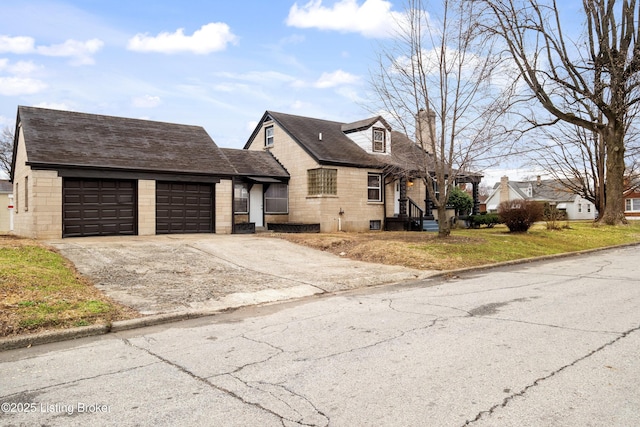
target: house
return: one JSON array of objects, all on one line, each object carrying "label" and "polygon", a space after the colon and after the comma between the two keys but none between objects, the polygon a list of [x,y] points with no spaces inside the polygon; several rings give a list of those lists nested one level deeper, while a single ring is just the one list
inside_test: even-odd
[{"label": "house", "polygon": [[[309,226],[318,231],[357,231],[391,229],[423,229],[424,219],[437,219],[428,197],[424,171],[428,170],[433,158],[402,133],[396,131],[380,116],[351,123],[343,123],[266,111],[243,149],[219,148],[202,127],[92,114],[18,106],[11,178],[14,199],[14,230],[16,234],[37,238],[51,238],[114,235],[143,235],[189,233],[245,233],[266,228]],[[472,183],[476,214],[479,175],[467,174],[458,181]],[[419,121],[432,120],[432,116],[422,111],[416,116]],[[434,124],[419,122],[420,130]]]},{"label": "house", "polygon": [[572,220],[594,220],[596,216],[596,210],[593,203],[565,189],[556,180],[543,180],[538,176],[536,180],[532,181],[510,181],[507,176],[503,176],[500,182],[495,184],[492,191],[488,197],[486,203],[486,208],[488,212],[496,212],[500,203],[509,200],[530,200],[548,203],[555,205],[557,209],[566,213],[566,218]]},{"label": "house", "polygon": [[12,212],[13,198],[12,194],[13,188],[10,181],[6,180],[0,180],[0,233],[4,233],[9,232],[12,228]]},{"label": "house", "polygon": [[99,115],[20,106],[17,115],[11,180],[13,184],[14,204],[14,230],[16,234],[37,238],[51,238],[108,235],[145,235],[183,233],[232,233],[234,228],[234,184],[237,180],[252,182],[272,179],[285,184],[289,176],[269,153],[253,153],[247,163],[252,167],[237,171],[234,165],[239,163],[230,152],[224,153],[201,127]]},{"label": "house", "polygon": [[[270,153],[289,173],[288,215],[275,213],[268,218],[271,223],[318,223],[321,232],[378,230],[383,229],[408,229],[414,227],[416,219],[430,218],[436,219],[427,193],[426,182],[421,175],[433,159],[405,135],[396,131],[380,116],[350,123],[339,122],[266,111],[244,146],[244,150]],[[471,174],[465,177],[473,185],[477,209],[477,191],[481,176]],[[406,167],[418,159],[424,167],[417,167],[412,171]],[[427,115],[418,113],[417,120],[428,120]],[[416,128],[426,129],[424,125]]]},{"label": "house", "polygon": [[630,189],[629,189],[623,193],[623,197],[625,205],[624,208],[624,212],[626,219],[631,220],[640,220],[640,182],[635,182],[636,185],[632,185]]}]

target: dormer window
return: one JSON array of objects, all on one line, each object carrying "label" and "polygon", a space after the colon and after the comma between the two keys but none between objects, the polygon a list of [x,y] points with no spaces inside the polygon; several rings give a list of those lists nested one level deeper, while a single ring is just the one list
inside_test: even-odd
[{"label": "dormer window", "polygon": [[382,153],[386,152],[386,133],[385,129],[377,128],[373,128],[372,133],[373,131],[373,141],[372,152],[378,152]]},{"label": "dormer window", "polygon": [[274,143],[274,130],[273,126],[270,126],[265,128],[265,147],[272,147]]}]

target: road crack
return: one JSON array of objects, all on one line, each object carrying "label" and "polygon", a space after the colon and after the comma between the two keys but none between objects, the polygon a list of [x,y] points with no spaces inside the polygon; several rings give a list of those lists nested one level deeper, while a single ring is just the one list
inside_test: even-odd
[{"label": "road crack", "polygon": [[557,369],[545,376],[537,379],[532,383],[523,388],[521,391],[512,394],[503,399],[503,401],[493,406],[487,410],[481,411],[471,420],[467,420],[463,426],[468,426],[479,421],[484,417],[492,414],[497,410],[506,406],[517,397],[522,397],[530,390],[547,380],[576,365],[581,362],[593,356],[606,348],[611,346],[635,332],[640,331],[640,326],[637,326],[622,333],[614,339],[589,352],[583,356],[577,359],[572,362]]}]

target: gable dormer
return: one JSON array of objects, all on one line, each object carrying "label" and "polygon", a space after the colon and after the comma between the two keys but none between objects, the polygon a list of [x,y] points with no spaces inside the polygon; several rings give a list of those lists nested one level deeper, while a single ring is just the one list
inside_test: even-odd
[{"label": "gable dormer", "polygon": [[391,128],[381,116],[341,125],[342,132],[367,153],[376,154],[390,154],[391,150]]}]

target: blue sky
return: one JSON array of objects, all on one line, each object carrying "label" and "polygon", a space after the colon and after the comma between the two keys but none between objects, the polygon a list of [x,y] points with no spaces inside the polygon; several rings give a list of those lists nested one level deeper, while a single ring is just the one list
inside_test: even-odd
[{"label": "blue sky", "polygon": [[354,121],[371,115],[365,108],[369,66],[375,65],[375,46],[391,23],[391,11],[399,11],[399,6],[384,0],[349,0],[310,3],[279,0],[270,2],[193,0],[177,1],[24,0],[0,3],[0,126],[13,126],[18,104],[197,125],[203,126],[219,146],[241,148],[266,109],[342,121]]},{"label": "blue sky", "polygon": [[14,127],[17,105],[25,105],[154,120],[203,126],[220,147],[242,148],[265,109],[275,111],[348,122],[370,117],[368,108],[369,70],[375,67],[378,44],[387,40],[396,15],[403,9],[403,0],[275,0],[268,2],[254,0],[232,1],[196,0],[22,0],[0,2],[0,127]]}]

